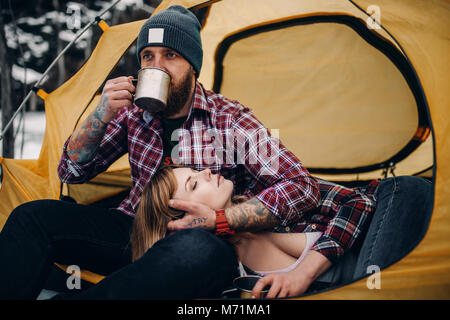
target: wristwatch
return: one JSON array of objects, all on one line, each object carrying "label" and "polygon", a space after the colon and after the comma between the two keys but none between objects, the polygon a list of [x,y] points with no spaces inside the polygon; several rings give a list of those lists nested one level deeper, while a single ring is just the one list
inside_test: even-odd
[{"label": "wristwatch", "polygon": [[221,209],[222,210],[216,210],[216,232],[215,234],[220,237],[225,237],[230,236],[235,234],[235,232],[234,231],[230,229],[225,213],[225,210]]}]

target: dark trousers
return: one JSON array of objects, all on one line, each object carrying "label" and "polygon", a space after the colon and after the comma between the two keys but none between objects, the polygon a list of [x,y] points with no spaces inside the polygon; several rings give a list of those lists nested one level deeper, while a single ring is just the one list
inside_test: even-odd
[{"label": "dark trousers", "polygon": [[433,188],[432,183],[427,180],[418,177],[406,176],[401,176],[383,180],[380,185],[377,195],[377,207],[369,226],[367,233],[359,253],[353,278],[358,279],[368,275],[371,266],[377,266],[381,269],[389,266],[398,261],[414,249],[424,237],[429,225],[433,204]]},{"label": "dark trousers", "polygon": [[407,176],[401,176],[382,180],[376,194],[377,202],[376,209],[368,223],[366,234],[361,236],[356,242],[354,246],[327,271],[316,280],[334,285],[346,283],[371,275],[374,271],[383,269],[398,261],[414,249],[423,238],[429,225],[433,203],[433,188],[430,182],[422,178]]},{"label": "dark trousers", "polygon": [[223,290],[237,274],[237,258],[231,245],[206,231],[195,229],[179,231],[159,241],[138,260],[132,263],[129,239],[133,218],[117,211],[54,200],[40,200],[21,205],[12,212],[0,234],[0,299],[35,299],[40,292],[54,262],[70,265],[74,264],[84,269],[108,276],[98,284],[75,294],[62,294],[59,298],[90,299],[188,299],[210,297],[218,297]]}]

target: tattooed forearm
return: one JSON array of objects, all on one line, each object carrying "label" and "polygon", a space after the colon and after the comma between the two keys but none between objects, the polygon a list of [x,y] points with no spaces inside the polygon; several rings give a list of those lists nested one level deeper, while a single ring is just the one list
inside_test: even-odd
[{"label": "tattooed forearm", "polygon": [[245,202],[226,209],[225,212],[230,228],[236,231],[258,231],[276,226],[280,223],[279,219],[275,216],[256,198],[253,198]]},{"label": "tattooed forearm", "polygon": [[102,116],[106,113],[108,101],[107,97],[103,96],[101,102],[94,112],[88,117],[81,127],[76,130],[69,141],[67,149],[67,154],[71,160],[80,163],[87,162],[93,159],[103,137],[108,124],[102,121]]}]

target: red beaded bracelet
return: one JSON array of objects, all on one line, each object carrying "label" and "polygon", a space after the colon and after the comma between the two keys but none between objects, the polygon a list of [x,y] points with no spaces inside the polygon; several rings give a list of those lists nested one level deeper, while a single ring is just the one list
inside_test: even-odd
[{"label": "red beaded bracelet", "polygon": [[221,209],[222,210],[216,210],[216,235],[222,237],[234,235],[235,233],[234,231],[230,229],[225,213],[225,210]]}]

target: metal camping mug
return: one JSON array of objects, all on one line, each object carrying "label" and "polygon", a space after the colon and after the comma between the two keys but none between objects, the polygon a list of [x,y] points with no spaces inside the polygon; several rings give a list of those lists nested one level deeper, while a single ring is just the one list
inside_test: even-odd
[{"label": "metal camping mug", "polygon": [[[234,286],[236,287],[240,294],[240,298],[247,299],[252,298],[252,292],[253,288],[259,279],[263,278],[262,277],[255,275],[246,275],[248,276],[243,276],[235,278],[233,281]],[[265,298],[271,286],[267,286],[262,289],[259,299],[260,298]]]},{"label": "metal camping mug", "polygon": [[157,68],[146,67],[140,69],[138,72],[138,76],[135,95],[134,99],[134,103],[140,108],[153,113],[159,112],[165,109],[167,102],[169,86],[172,77],[164,70]]}]

